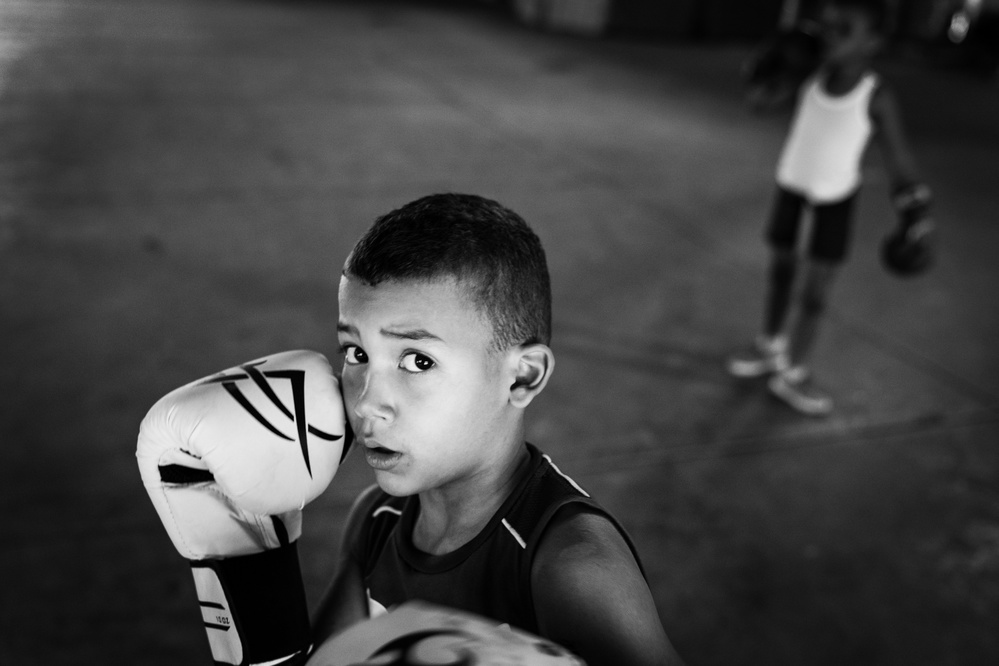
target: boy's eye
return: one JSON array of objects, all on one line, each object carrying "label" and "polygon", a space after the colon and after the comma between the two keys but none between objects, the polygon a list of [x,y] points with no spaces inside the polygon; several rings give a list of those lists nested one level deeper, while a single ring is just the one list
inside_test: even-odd
[{"label": "boy's eye", "polygon": [[348,345],[343,347],[344,359],[345,363],[349,365],[355,365],[366,362],[367,358],[365,352],[355,345]]},{"label": "boy's eye", "polygon": [[400,362],[400,367],[409,372],[418,373],[431,369],[435,364],[433,360],[422,354],[414,352],[405,355]]}]

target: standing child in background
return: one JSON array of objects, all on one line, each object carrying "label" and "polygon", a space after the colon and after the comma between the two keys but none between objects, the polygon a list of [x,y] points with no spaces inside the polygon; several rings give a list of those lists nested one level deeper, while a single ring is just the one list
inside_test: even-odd
[{"label": "standing child in background", "polygon": [[415,599],[491,618],[563,645],[591,665],[680,664],[663,628],[633,545],[618,522],[536,448],[525,441],[524,411],[549,381],[555,361],[550,347],[550,288],[546,258],[538,237],[518,215],[490,200],[471,195],[443,194],[422,198],[379,218],[349,254],[340,280],[338,338],[344,357],[342,384],[347,417],[377,484],[360,494],[347,520],[336,571],[314,622],[316,644],[370,616]]},{"label": "standing child in background", "polygon": [[[928,216],[930,191],[920,180],[902,130],[895,96],[871,68],[873,59],[885,43],[881,32],[886,12],[878,0],[831,0],[823,6],[818,21],[819,67],[801,83],[794,117],[776,169],[777,191],[766,236],[772,250],[763,328],[748,351],[729,358],[728,369],[733,376],[744,378],[772,375],[767,383],[771,393],[801,413],[819,416],[830,413],[834,401],[812,383],[808,363],[832,283],[848,251],[858,192],[861,184],[861,161],[872,136],[878,138],[891,184],[894,204],[900,216],[901,241],[923,248],[934,225]],[[788,326],[800,261],[796,250],[804,213],[809,210],[814,216],[795,322]],[[749,90],[750,100],[758,107],[773,106],[793,97],[786,88],[758,85]]]}]

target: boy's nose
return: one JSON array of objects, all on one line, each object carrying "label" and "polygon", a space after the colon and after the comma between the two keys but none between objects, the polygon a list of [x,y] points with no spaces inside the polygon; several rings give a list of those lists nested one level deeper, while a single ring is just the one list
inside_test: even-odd
[{"label": "boy's nose", "polygon": [[361,379],[356,401],[353,406],[353,411],[356,416],[366,422],[375,419],[385,420],[391,418],[392,412],[388,398],[386,381],[368,366]]}]

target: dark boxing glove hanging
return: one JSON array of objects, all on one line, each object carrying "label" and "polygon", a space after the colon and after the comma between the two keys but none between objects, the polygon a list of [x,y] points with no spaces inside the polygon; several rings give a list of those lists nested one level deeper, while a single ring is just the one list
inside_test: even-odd
[{"label": "dark boxing glove hanging", "polygon": [[898,218],[896,228],[883,239],[880,252],[882,263],[888,271],[898,276],[907,277],[922,274],[932,266],[934,258],[931,234],[935,226],[930,213],[932,201],[932,193],[925,184],[914,184],[897,188],[894,193],[892,199]]}]

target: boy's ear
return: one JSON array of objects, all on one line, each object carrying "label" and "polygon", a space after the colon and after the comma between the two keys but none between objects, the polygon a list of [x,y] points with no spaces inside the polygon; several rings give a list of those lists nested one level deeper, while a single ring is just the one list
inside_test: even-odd
[{"label": "boy's ear", "polygon": [[511,362],[513,366],[514,381],[510,388],[510,402],[516,407],[525,408],[545,387],[552,373],[554,366],[554,356],[550,348],[546,345],[538,343],[521,346],[512,352]]}]

